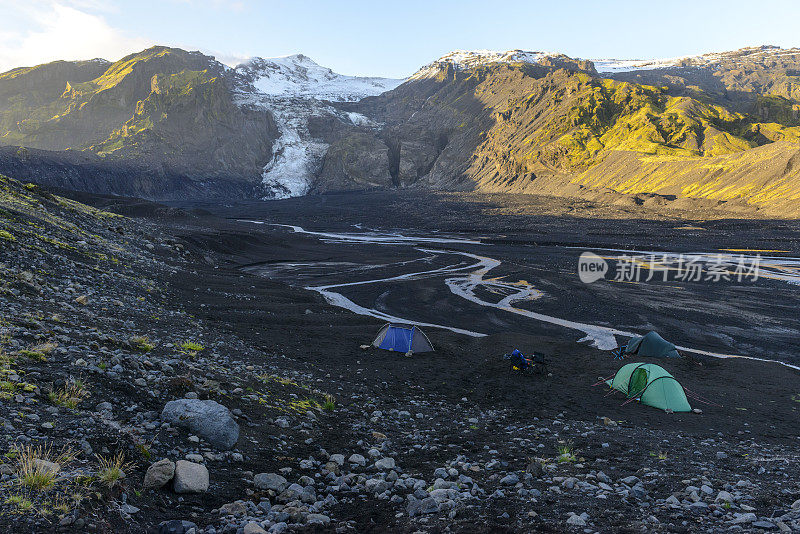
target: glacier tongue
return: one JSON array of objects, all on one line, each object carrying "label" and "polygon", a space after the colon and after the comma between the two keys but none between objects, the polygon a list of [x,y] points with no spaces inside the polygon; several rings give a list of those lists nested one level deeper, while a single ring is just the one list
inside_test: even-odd
[{"label": "glacier tongue", "polygon": [[282,199],[306,194],[310,188],[312,179],[319,170],[328,145],[321,140],[313,138],[308,129],[308,120],[312,115],[332,114],[355,123],[369,124],[369,119],[354,113],[342,115],[326,102],[348,102],[383,93],[400,85],[404,80],[394,79],[358,77],[341,75],[317,64],[307,57],[300,54],[286,57],[266,59],[255,58],[235,68],[237,102],[242,106],[260,106],[270,110],[275,120],[281,136],[274,142],[272,159],[263,167],[262,178],[265,199]]},{"label": "glacier tongue", "polygon": [[274,143],[272,160],[264,167],[261,175],[265,193],[264,199],[282,199],[305,195],[310,187],[310,178],[318,171],[319,165],[329,145],[311,137],[307,127],[308,118],[313,114],[320,111],[316,102],[292,98],[283,98],[265,97],[262,102],[272,113],[280,132],[280,136]]}]

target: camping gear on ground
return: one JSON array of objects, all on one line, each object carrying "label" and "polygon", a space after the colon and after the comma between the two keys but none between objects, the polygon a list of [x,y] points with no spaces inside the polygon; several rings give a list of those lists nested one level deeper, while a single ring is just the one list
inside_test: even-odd
[{"label": "camping gear on ground", "polygon": [[667,358],[679,358],[680,356],[674,344],[667,341],[654,331],[652,331],[643,336],[637,336],[630,339],[627,344],[612,351],[612,356],[616,359],[622,359],[628,356],[634,355],[642,357]]},{"label": "camping gear on ground", "polygon": [[379,331],[372,345],[377,348],[409,354],[413,353],[434,351],[432,344],[425,334],[420,329],[415,326],[404,326],[387,323]]},{"label": "camping gear on ground", "polygon": [[635,400],[639,400],[643,404],[673,412],[688,412],[692,410],[687,399],[686,391],[674,377],[664,369],[656,364],[642,363],[631,363],[625,365],[617,371],[613,378],[605,381],[613,390],[621,392],[626,395],[627,399],[623,405]]},{"label": "camping gear on ground", "polygon": [[613,359],[618,360],[616,359],[623,360],[625,356],[625,353],[626,345],[622,345],[612,350],[611,353]]},{"label": "camping gear on ground", "polygon": [[531,357],[526,357],[522,352],[515,348],[510,354],[504,354],[503,359],[512,361],[512,370],[524,372],[531,371],[535,369],[543,367],[545,363],[544,355],[534,352]]}]

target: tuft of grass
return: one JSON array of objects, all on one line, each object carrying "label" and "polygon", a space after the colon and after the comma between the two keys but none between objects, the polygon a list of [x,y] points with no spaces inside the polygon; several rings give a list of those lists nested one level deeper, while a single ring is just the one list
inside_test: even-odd
[{"label": "tuft of grass", "polygon": [[[30,490],[37,491],[45,491],[51,489],[56,483],[58,472],[64,464],[68,463],[74,459],[74,452],[68,448],[63,449],[61,453],[55,454],[50,445],[33,447],[31,444],[16,448],[17,475],[19,484]],[[55,464],[56,468],[49,467],[43,462],[50,462]]]},{"label": "tuft of grass", "polygon": [[281,377],[276,375],[262,374],[256,377],[266,384],[272,383],[276,383],[280,384],[284,386],[293,386],[305,389],[305,388],[293,380],[287,377]]},{"label": "tuft of grass", "polygon": [[49,400],[54,404],[71,409],[75,409],[81,401],[88,397],[89,393],[84,382],[79,379],[71,379],[68,383],[60,389],[50,392],[48,396]]},{"label": "tuft of grass", "polygon": [[202,344],[189,340],[185,340],[187,341],[182,342],[180,346],[181,350],[184,352],[195,354],[201,352],[206,348]]},{"label": "tuft of grass", "polygon": [[668,455],[667,452],[663,451],[659,451],[657,452],[650,452],[651,456],[656,458],[661,461],[668,459]]},{"label": "tuft of grass", "polygon": [[155,348],[155,345],[150,341],[148,337],[144,336],[135,336],[130,338],[130,342],[135,349],[144,352],[149,352]]},{"label": "tuft of grass", "polygon": [[97,478],[103,484],[110,488],[114,487],[120,479],[125,477],[125,470],[131,468],[132,464],[125,461],[124,453],[120,451],[112,457],[97,456],[99,467]]},{"label": "tuft of grass", "polygon": [[12,495],[5,499],[5,504],[14,506],[19,513],[27,513],[33,509],[33,501],[21,495]]},{"label": "tuft of grass", "polygon": [[37,345],[31,348],[31,351],[47,355],[54,351],[58,346],[58,344],[54,342],[46,342]]},{"label": "tuft of grass", "polygon": [[65,515],[71,511],[71,507],[66,498],[62,496],[58,496],[53,500],[52,505],[52,509],[62,515]]},{"label": "tuft of grass", "polygon": [[566,463],[575,462],[577,459],[574,453],[573,448],[571,444],[562,444],[557,447],[557,451],[559,455],[558,460],[559,463]]},{"label": "tuft of grass", "polygon": [[322,402],[321,406],[324,411],[331,412],[335,411],[335,398],[329,394],[325,396],[323,403]]}]

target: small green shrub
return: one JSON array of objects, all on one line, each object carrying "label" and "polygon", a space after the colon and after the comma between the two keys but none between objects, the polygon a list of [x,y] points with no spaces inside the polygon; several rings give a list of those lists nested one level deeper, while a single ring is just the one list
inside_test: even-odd
[{"label": "small green shrub", "polygon": [[26,513],[30,511],[33,507],[33,502],[29,499],[20,495],[12,495],[5,500],[5,504],[11,505],[15,507],[18,511],[22,513]]},{"label": "small green shrub", "polygon": [[47,359],[46,355],[41,352],[30,350],[20,350],[19,353],[20,356],[33,360],[42,361],[46,361]]},{"label": "small green shrub", "polygon": [[570,444],[558,445],[557,450],[559,455],[558,458],[558,463],[566,463],[575,462],[577,459]]},{"label": "small green shrub", "polygon": [[142,352],[148,352],[152,351],[156,346],[150,341],[148,337],[144,336],[135,336],[130,339],[130,342],[134,349],[138,350]]},{"label": "small green shrub", "polygon": [[206,348],[202,344],[192,341],[188,340],[181,343],[180,347],[183,351],[193,353],[197,353],[202,351]]}]

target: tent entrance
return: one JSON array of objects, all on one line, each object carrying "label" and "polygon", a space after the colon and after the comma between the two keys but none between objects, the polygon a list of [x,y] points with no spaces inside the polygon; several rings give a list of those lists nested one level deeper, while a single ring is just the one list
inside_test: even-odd
[{"label": "tent entrance", "polygon": [[637,396],[643,392],[646,388],[648,383],[648,376],[649,374],[645,368],[639,367],[631,374],[629,382],[627,395],[629,398]]}]

